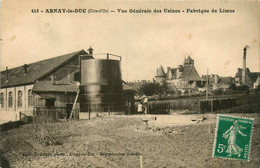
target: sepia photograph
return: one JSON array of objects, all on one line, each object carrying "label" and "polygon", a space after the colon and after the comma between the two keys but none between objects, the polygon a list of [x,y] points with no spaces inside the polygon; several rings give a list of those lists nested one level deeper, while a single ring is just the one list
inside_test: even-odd
[{"label": "sepia photograph", "polygon": [[182,168],[234,167],[257,168],[260,162],[260,1],[248,1],[212,0],[207,1],[165,0],[146,1],[142,0],[128,1],[112,0],[0,0],[0,63],[1,67],[0,86],[0,168],[61,168],[65,167],[114,168]]}]

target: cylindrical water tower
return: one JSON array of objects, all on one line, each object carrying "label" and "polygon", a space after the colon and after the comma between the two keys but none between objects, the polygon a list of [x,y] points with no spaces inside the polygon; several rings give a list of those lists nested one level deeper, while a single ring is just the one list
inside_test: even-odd
[{"label": "cylindrical water tower", "polygon": [[114,112],[123,112],[123,90],[121,72],[121,68],[120,66],[121,60],[111,60],[108,55],[107,59],[81,59],[80,67],[81,79],[80,93],[79,97],[80,103],[80,113],[79,118],[90,118],[90,114],[92,116],[99,114],[109,113]]}]

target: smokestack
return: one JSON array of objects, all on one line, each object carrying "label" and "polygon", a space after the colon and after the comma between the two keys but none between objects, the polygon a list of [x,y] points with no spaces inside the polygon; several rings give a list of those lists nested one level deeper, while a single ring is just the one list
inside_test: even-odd
[{"label": "smokestack", "polygon": [[247,46],[245,46],[243,50],[244,50],[243,57],[243,62],[242,77],[242,84],[246,84],[246,56]]}]

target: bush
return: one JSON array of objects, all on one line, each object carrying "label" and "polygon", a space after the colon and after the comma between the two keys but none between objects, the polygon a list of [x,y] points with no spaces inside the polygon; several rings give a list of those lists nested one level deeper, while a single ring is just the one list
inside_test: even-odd
[{"label": "bush", "polygon": [[26,124],[22,121],[15,121],[11,122],[11,121],[7,123],[5,123],[0,125],[0,132],[2,132],[7,131],[11,129],[21,127],[19,126]]},{"label": "bush", "polygon": [[36,141],[40,143],[40,144],[44,146],[55,145],[61,145],[62,143],[60,141],[56,140],[55,135],[56,135],[55,131],[54,122],[51,118],[46,115],[43,115],[43,114],[34,118],[32,126],[33,128],[33,133],[32,138]]},{"label": "bush", "polygon": [[213,94],[216,95],[223,95],[224,94],[224,90],[222,89],[217,89],[213,91]]},{"label": "bush", "polygon": [[144,83],[140,86],[139,91],[140,93],[145,95],[147,96],[151,96],[156,94],[160,94],[163,93],[163,88],[159,83],[155,83],[148,82]]},{"label": "bush", "polygon": [[227,89],[225,92],[225,94],[230,95],[234,94],[233,93],[233,90],[231,89]]},{"label": "bush", "polygon": [[238,93],[249,92],[249,87],[246,85],[236,86],[235,84],[231,84],[229,88],[229,89],[233,90],[233,93]]},{"label": "bush", "polygon": [[238,91],[247,92],[249,91],[249,87],[246,85],[241,85],[243,86],[239,86],[235,89]]}]

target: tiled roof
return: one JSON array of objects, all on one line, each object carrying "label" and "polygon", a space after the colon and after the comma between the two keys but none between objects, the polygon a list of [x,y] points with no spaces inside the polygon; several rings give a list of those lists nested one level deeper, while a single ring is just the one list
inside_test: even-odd
[{"label": "tiled roof", "polygon": [[36,82],[33,88],[33,92],[77,92],[78,88],[79,85],[75,82],[60,82],[58,81],[53,84],[52,83],[50,80],[44,80]]},{"label": "tiled roof", "polygon": [[219,77],[219,83],[225,84],[229,84],[233,83],[234,79],[231,77]]},{"label": "tiled roof", "polygon": [[138,92],[138,87],[134,86],[131,86],[127,84],[123,83],[123,89],[124,91],[129,90],[131,90],[135,92]]},{"label": "tiled roof", "polygon": [[16,86],[28,84],[33,84],[35,81],[40,79],[46,75],[52,72],[65,63],[75,57],[82,54],[86,54],[87,53],[83,50],[75,52],[56,57],[44,60],[26,65],[27,67],[27,73],[25,74],[24,66],[25,65],[14,68],[8,70],[8,82],[6,81],[7,77],[6,69],[5,71],[1,71],[1,88]]},{"label": "tiled roof", "polygon": [[194,66],[185,66],[183,67],[183,71],[181,77],[181,78],[185,80],[198,81],[204,81],[204,79],[200,77],[196,70]]},{"label": "tiled roof", "polygon": [[165,71],[164,70],[162,66],[162,65],[158,68],[160,69],[157,69],[156,77],[166,77]]},{"label": "tiled roof", "polygon": [[260,74],[260,72],[250,72],[248,75],[251,79],[254,83],[255,82]]}]

